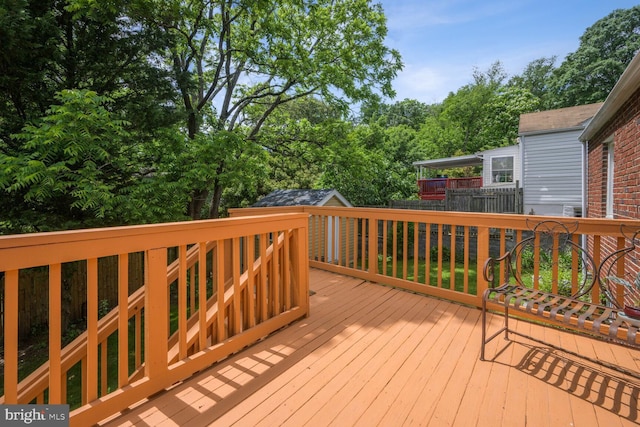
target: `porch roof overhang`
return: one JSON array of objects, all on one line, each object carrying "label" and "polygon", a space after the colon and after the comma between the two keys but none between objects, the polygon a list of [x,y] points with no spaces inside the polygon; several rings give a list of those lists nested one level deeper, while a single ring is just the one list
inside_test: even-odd
[{"label": "porch roof overhang", "polygon": [[474,154],[470,155],[452,157],[419,161],[413,163],[413,167],[420,168],[439,169],[456,167],[477,166],[481,166],[483,162],[483,158],[481,154]]}]

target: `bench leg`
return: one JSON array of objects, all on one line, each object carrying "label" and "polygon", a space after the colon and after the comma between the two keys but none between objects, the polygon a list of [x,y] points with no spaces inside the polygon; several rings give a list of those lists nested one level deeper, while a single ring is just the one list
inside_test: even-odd
[{"label": "bench leg", "polygon": [[509,340],[509,334],[508,336],[509,330],[509,305],[507,304],[505,305],[504,316],[505,320],[504,321],[504,331],[505,333],[504,338],[505,340]]},{"label": "bench leg", "polygon": [[504,326],[499,330],[491,335],[492,336],[487,337],[487,322],[486,318],[487,314],[487,300],[483,295],[482,304],[482,338],[480,358],[481,362],[485,360],[485,350],[486,344],[496,337],[504,331],[504,339],[509,340],[509,320],[508,303],[504,309]]},{"label": "bench leg", "polygon": [[482,300],[482,338],[481,349],[480,360],[483,361],[485,360],[485,355],[486,333],[486,301],[484,297]]}]

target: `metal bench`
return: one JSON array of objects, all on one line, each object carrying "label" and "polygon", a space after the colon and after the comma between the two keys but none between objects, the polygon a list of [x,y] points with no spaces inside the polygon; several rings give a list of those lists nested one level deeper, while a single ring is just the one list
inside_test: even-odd
[{"label": "metal bench", "polygon": [[[537,224],[509,251],[500,257],[487,259],[482,273],[490,286],[482,295],[482,342],[480,359],[485,361],[485,345],[504,332],[505,339],[509,339],[509,333],[523,336],[529,339],[538,340],[509,328],[509,315],[519,313],[542,318],[546,322],[628,346],[640,348],[640,321],[626,316],[623,311],[626,288],[613,278],[633,269],[630,262],[625,265],[625,258],[631,254],[637,254],[636,246],[640,230],[631,235],[629,245],[608,255],[598,267],[580,241],[581,237],[573,233],[566,224],[551,219]],[[487,337],[487,312],[490,306],[504,309],[504,326]],[[497,284],[496,270],[502,265],[502,282]],[[595,295],[599,300],[598,304],[591,302]]]}]

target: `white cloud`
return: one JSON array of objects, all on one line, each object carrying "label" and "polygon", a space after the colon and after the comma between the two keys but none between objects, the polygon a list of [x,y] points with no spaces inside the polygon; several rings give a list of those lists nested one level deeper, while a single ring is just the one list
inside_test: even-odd
[{"label": "white cloud", "polygon": [[430,104],[443,101],[450,92],[470,82],[472,70],[469,66],[454,66],[450,65],[444,66],[417,66],[407,65],[394,81],[393,85],[396,92],[396,100],[399,101],[407,98],[414,99]]}]

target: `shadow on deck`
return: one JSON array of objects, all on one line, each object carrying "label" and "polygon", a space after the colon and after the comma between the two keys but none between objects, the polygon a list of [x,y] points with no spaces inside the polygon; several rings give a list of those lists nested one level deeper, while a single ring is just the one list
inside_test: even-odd
[{"label": "shadow on deck", "polygon": [[[479,310],[318,270],[311,270],[311,315],[164,392],[156,395],[102,424],[109,426],[213,426],[336,425],[344,426],[443,425],[625,426],[639,424],[640,380],[622,375],[563,352],[550,349],[518,337],[515,341],[494,340],[487,348],[488,357],[494,356],[493,361],[479,362],[481,325]],[[577,353],[621,365],[630,370],[640,371],[640,352],[550,328],[513,320],[518,330]],[[501,316],[488,317],[496,329]]]}]

